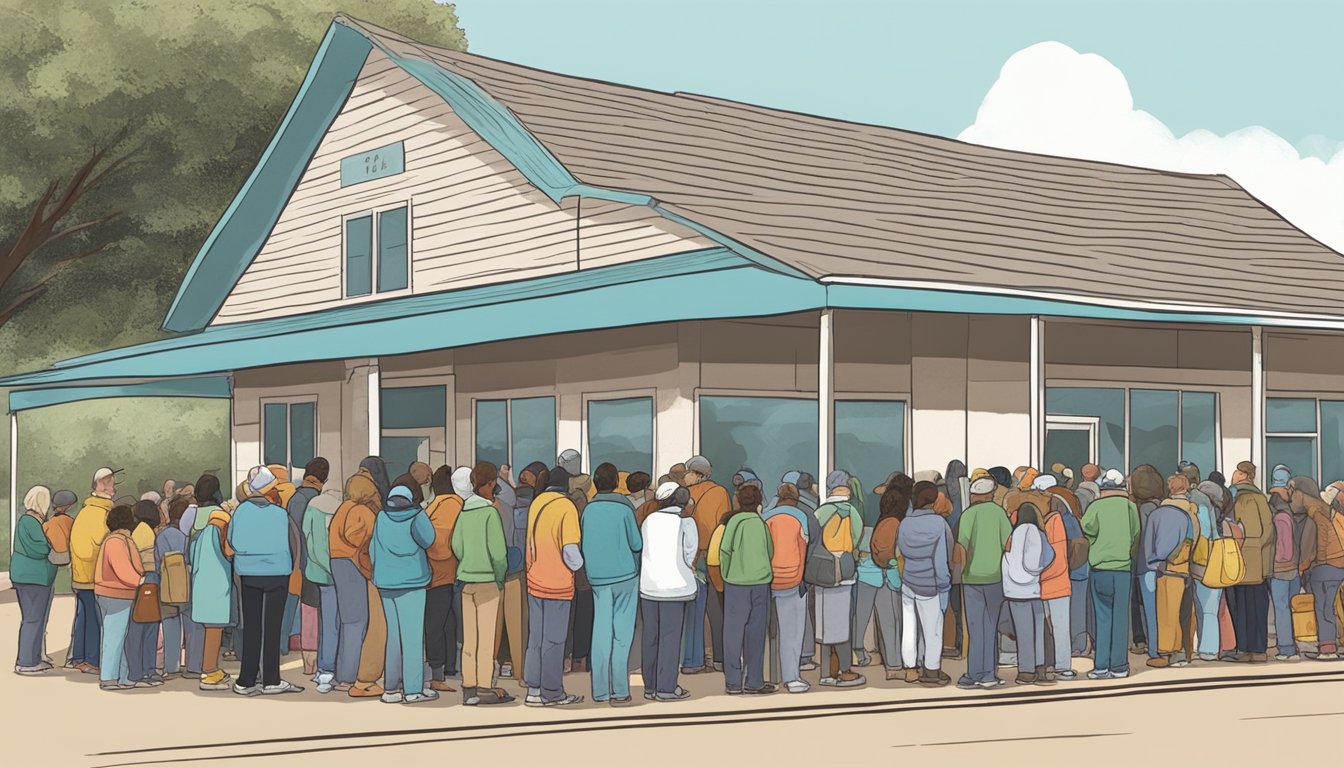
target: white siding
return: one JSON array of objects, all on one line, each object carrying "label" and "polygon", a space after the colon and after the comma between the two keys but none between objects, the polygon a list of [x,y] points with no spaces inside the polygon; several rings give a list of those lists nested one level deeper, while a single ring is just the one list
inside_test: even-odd
[{"label": "white siding", "polygon": [[[228,323],[314,311],[356,302],[376,300],[378,295],[345,300],[342,287],[342,217],[403,202],[411,204],[411,293],[426,293],[607,265],[712,246],[711,242],[643,207],[593,201],[578,202],[570,199],[558,206],[531,185],[507,160],[467,127],[441,98],[374,50],[349,99],[324,138],[270,236],[222,306],[214,323]],[[340,158],[399,141],[405,142],[405,173],[340,187]]]}]

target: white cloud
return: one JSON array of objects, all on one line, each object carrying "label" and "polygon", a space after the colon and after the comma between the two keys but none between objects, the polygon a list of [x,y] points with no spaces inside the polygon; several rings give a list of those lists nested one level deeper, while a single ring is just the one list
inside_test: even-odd
[{"label": "white cloud", "polygon": [[962,140],[999,147],[1188,172],[1226,174],[1306,232],[1344,253],[1344,148],[1339,148],[1328,161],[1312,156],[1302,156],[1287,140],[1262,127],[1250,127],[1222,136],[1200,129],[1177,138],[1162,122],[1149,113],[1136,109],[1125,75],[1105,58],[1095,54],[1081,54],[1059,42],[1045,42],[1023,49],[1008,59],[980,106],[975,123],[960,134]]}]

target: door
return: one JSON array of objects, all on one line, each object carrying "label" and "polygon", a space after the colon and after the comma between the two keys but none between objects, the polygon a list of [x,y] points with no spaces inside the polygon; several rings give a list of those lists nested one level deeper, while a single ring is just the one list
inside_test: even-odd
[{"label": "door", "polygon": [[1076,471],[1084,464],[1097,463],[1099,448],[1099,418],[1087,416],[1047,416],[1044,463],[1047,470],[1055,464],[1059,463]]}]

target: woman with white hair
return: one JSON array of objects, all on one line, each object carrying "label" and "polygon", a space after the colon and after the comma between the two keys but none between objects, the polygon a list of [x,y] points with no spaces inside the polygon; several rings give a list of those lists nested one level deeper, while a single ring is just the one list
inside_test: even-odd
[{"label": "woman with white hair", "polygon": [[51,502],[51,491],[43,486],[33,486],[24,497],[24,513],[16,523],[10,570],[10,578],[18,597],[21,614],[15,672],[24,675],[40,674],[53,666],[43,660],[42,651],[51,600],[52,587],[57,568],[49,559],[52,549],[43,529],[43,524]]}]

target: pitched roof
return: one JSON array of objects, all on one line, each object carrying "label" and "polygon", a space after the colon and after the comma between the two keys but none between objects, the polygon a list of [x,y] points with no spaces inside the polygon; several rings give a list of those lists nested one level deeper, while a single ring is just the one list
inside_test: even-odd
[{"label": "pitched roof", "polygon": [[530,134],[582,184],[651,196],[659,208],[816,278],[877,278],[904,282],[1033,291],[1105,302],[1147,301],[1239,311],[1344,315],[1344,258],[1299,230],[1226,176],[1187,174],[999,149],[886,127],[860,124],[689,94],[659,92],[546,72],[476,55],[429,47],[366,23],[337,18],[400,58],[425,61],[471,82],[510,111]]}]

